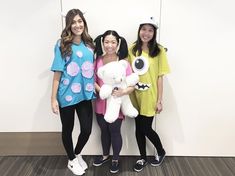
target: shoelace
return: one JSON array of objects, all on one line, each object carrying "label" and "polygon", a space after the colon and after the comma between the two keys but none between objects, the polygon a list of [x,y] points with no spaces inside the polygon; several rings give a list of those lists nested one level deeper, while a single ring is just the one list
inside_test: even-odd
[{"label": "shoelace", "polygon": [[116,165],[118,165],[118,161],[112,161],[112,165],[118,166]]},{"label": "shoelace", "polygon": [[135,163],[142,165],[144,165],[145,160],[143,159],[139,160]]},{"label": "shoelace", "polygon": [[155,157],[155,160],[159,161],[160,159],[160,158],[157,154]]}]

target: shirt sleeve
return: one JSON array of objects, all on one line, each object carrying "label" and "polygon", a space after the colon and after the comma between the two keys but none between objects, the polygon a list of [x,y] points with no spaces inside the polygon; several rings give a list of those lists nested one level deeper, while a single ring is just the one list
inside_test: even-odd
[{"label": "shirt sleeve", "polygon": [[129,62],[128,61],[128,65],[126,69],[126,76],[128,76],[132,74],[132,69]]},{"label": "shirt sleeve", "polygon": [[163,47],[160,48],[161,50],[158,57],[159,59],[159,70],[158,75],[160,76],[166,74],[170,72],[170,68],[168,62],[165,50]]},{"label": "shirt sleeve", "polygon": [[128,49],[128,55],[127,60],[131,65],[131,61],[132,53],[131,48]]},{"label": "shirt sleeve", "polygon": [[60,41],[58,41],[55,46],[54,51],[54,59],[51,67],[51,71],[64,71],[65,62],[66,62],[64,58],[63,60],[60,49]]},{"label": "shirt sleeve", "polygon": [[97,66],[98,62],[98,57],[96,60],[95,58],[94,65],[94,79],[96,83],[97,81],[97,70],[98,70]]}]

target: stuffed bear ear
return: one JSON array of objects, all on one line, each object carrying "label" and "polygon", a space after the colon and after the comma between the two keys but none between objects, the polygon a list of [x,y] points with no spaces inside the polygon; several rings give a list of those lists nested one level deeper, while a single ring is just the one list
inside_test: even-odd
[{"label": "stuffed bear ear", "polygon": [[119,63],[126,69],[128,66],[128,62],[125,60],[120,60]]},{"label": "stuffed bear ear", "polygon": [[105,70],[104,67],[100,67],[98,70],[97,74],[100,79],[103,79],[104,71]]}]

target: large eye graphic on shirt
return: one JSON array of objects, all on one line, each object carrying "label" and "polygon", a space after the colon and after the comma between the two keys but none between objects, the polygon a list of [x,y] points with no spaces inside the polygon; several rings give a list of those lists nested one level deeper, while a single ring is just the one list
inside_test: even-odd
[{"label": "large eye graphic on shirt", "polygon": [[140,57],[136,57],[132,63],[132,65],[133,71],[139,75],[141,75],[145,74],[148,70],[149,66],[149,62],[148,61],[145,57],[141,56]]}]

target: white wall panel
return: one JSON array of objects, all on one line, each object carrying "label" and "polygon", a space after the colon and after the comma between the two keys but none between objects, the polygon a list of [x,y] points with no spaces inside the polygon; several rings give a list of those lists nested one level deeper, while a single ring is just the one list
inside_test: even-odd
[{"label": "white wall panel", "polygon": [[111,29],[115,30],[127,39],[128,42],[131,43],[136,40],[139,21],[142,16],[148,16],[152,15],[159,19],[160,15],[160,0],[147,0],[147,2],[142,0],[117,0],[119,1],[101,0],[97,1],[91,0],[85,0],[87,1],[79,0],[62,0],[62,8],[65,13],[69,10],[73,8],[78,8],[85,13],[85,17],[88,23],[89,31],[93,38],[100,34],[104,33],[106,30]]},{"label": "white wall panel", "polygon": [[195,155],[218,156],[235,156],[235,113],[234,109],[235,89],[235,71],[234,67],[235,63],[235,47],[234,43],[235,39],[235,22],[234,18],[235,14],[234,10],[235,2],[231,0],[202,1],[184,0],[177,1],[169,0],[165,0],[162,5],[161,42],[169,49],[168,53],[169,61],[171,65],[172,71],[165,83],[165,109],[167,110],[160,115],[158,128],[163,136],[163,140],[167,147],[168,153],[174,155]]},{"label": "white wall panel", "polygon": [[59,121],[52,116],[50,109],[50,99],[52,75],[49,70],[50,65],[53,57],[53,49],[56,41],[60,34],[61,28],[60,6],[59,1],[49,1],[45,0],[35,1],[26,0],[18,1],[8,0],[10,1],[1,1],[0,10],[0,19],[1,23],[0,34],[0,49],[1,47],[0,56],[1,67],[0,72],[1,91],[0,106],[0,131],[6,132],[29,131],[54,131],[60,129]]}]

